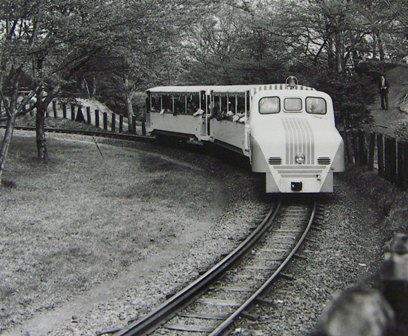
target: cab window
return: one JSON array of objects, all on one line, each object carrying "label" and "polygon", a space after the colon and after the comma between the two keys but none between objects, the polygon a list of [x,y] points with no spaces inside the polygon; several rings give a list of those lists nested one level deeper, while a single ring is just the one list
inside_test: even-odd
[{"label": "cab window", "polygon": [[302,110],[302,100],[299,98],[285,98],[284,101],[284,110],[288,112],[298,112]]},{"label": "cab window", "polygon": [[259,104],[259,110],[260,114],[270,114],[279,113],[280,111],[280,101],[279,97],[264,97],[260,99]]},{"label": "cab window", "polygon": [[325,100],[325,99],[318,97],[307,97],[306,100],[306,112],[312,114],[317,114],[322,115],[327,113],[327,104]]}]

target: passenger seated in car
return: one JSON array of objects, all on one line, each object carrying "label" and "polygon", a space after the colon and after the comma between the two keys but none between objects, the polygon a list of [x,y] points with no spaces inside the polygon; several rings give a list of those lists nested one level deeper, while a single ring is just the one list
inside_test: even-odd
[{"label": "passenger seated in car", "polygon": [[193,112],[193,116],[198,117],[203,115],[204,114],[204,110],[203,110],[199,108],[194,114]]},{"label": "passenger seated in car", "polygon": [[247,117],[245,116],[241,117],[238,121],[238,122],[243,123],[245,123],[247,121]]},{"label": "passenger seated in car", "polygon": [[232,120],[235,122],[239,122],[241,118],[245,116],[245,115],[244,111],[243,113],[238,113],[235,115],[234,116]]},{"label": "passenger seated in car", "polygon": [[221,121],[225,119],[225,111],[222,111],[214,109],[216,119],[219,121]]},{"label": "passenger seated in car", "polygon": [[160,114],[168,113],[172,113],[172,111],[168,108],[163,108],[160,112]]},{"label": "passenger seated in car", "polygon": [[225,119],[228,120],[232,121],[234,114],[232,111],[227,111],[225,115]]}]

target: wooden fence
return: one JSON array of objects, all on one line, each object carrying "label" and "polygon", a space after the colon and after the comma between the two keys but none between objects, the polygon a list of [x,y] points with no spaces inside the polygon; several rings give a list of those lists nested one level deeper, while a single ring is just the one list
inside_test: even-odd
[{"label": "wooden fence", "polygon": [[[103,112],[97,109],[92,111],[90,106],[83,107],[83,106],[73,103],[70,104],[66,103],[60,103],[54,100],[46,114],[50,117],[69,119],[73,121],[80,122],[105,130],[114,132],[118,131],[120,133],[129,131],[132,134],[137,134],[137,124],[136,117],[133,116],[132,128],[130,131],[129,129],[127,121],[122,115],[118,115],[113,113]],[[142,121],[141,128],[142,135],[146,135],[145,125]]]},{"label": "wooden fence", "polygon": [[355,164],[361,166],[365,166],[370,170],[377,169],[380,176],[397,185],[401,190],[408,190],[408,140],[404,140],[378,133],[361,130],[348,130],[342,133],[345,145],[345,150],[346,162],[350,164]]},{"label": "wooden fence", "polygon": [[[46,115],[50,117],[68,119],[73,121],[80,122],[108,131],[119,132],[119,133],[126,132],[133,134],[138,134],[137,125],[138,124],[135,116],[133,116],[132,129],[129,130],[127,119],[124,116],[113,113],[101,111],[97,109],[92,111],[91,106],[84,106],[74,103],[57,102],[55,99],[48,108]],[[140,132],[144,135],[146,135],[145,122],[140,123],[139,128],[141,128]],[[0,103],[0,119],[3,115],[2,107]],[[31,112],[32,116],[34,113],[32,110]]]}]

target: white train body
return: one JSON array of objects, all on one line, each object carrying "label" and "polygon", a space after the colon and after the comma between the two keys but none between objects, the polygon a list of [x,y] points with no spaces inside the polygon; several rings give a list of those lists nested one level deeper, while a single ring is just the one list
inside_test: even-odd
[{"label": "white train body", "polygon": [[162,134],[197,140],[201,142],[211,142],[239,153],[249,158],[253,172],[266,174],[266,193],[324,193],[333,191],[333,172],[344,172],[344,150],[342,138],[335,127],[333,104],[331,98],[325,93],[303,86],[283,84],[267,84],[269,85],[158,87],[147,91],[149,98],[147,124],[147,130],[153,134]]}]

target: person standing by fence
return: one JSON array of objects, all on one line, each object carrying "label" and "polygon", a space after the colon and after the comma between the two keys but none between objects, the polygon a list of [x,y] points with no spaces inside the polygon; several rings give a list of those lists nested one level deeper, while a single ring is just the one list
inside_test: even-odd
[{"label": "person standing by fence", "polygon": [[385,76],[381,74],[380,78],[379,87],[381,103],[381,108],[384,110],[388,110],[389,105],[388,102],[389,83]]}]

